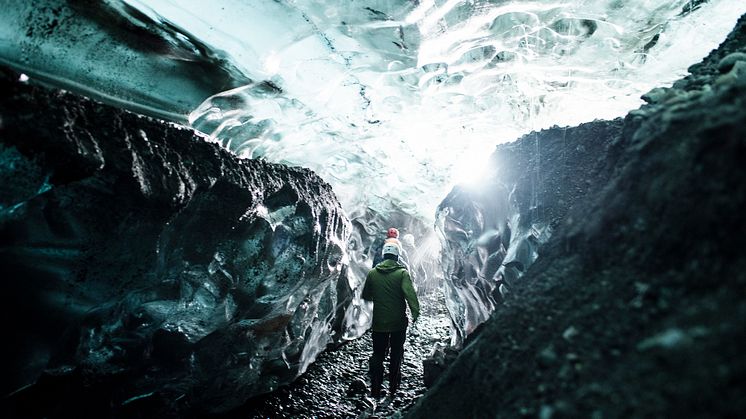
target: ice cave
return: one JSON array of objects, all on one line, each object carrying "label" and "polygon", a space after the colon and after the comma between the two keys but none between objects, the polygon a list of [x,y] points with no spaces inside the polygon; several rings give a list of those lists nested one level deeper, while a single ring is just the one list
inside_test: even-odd
[{"label": "ice cave", "polygon": [[[746,0],[42,0],[2,0],[0,11],[0,267],[3,281],[5,336],[1,411],[4,418],[557,418],[743,417],[746,406]],[[399,385],[380,395],[370,390],[380,301],[363,293],[382,257],[412,282],[421,312],[409,308]],[[392,226],[400,234],[390,254],[383,242]]]}]

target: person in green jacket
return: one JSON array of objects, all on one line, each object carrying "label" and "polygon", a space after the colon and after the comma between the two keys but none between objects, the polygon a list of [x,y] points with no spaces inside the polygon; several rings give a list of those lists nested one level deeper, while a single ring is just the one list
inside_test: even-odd
[{"label": "person in green jacket", "polygon": [[373,302],[372,334],[373,348],[373,354],[370,360],[371,394],[374,398],[380,398],[383,379],[383,363],[386,353],[390,348],[389,371],[389,390],[392,397],[398,389],[401,379],[401,363],[403,358],[404,346],[408,321],[405,310],[408,303],[414,323],[417,319],[420,311],[419,304],[413,284],[406,267],[397,262],[401,251],[397,243],[386,243],[382,250],[384,260],[377,265],[368,273],[362,294],[363,299]]}]

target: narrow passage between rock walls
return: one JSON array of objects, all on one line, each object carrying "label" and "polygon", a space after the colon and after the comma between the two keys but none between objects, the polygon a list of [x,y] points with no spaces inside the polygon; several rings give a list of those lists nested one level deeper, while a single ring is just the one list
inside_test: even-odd
[{"label": "narrow passage between rock walls", "polygon": [[[370,395],[370,384],[368,376],[368,361],[372,351],[371,336],[369,331],[357,340],[351,341],[336,349],[321,354],[302,376],[290,384],[270,394],[253,399],[243,406],[221,417],[226,419],[277,418],[320,418],[324,417],[347,418],[378,418],[388,417],[407,410],[426,392],[423,382],[423,369],[422,360],[428,356],[437,343],[448,344],[450,323],[442,292],[439,288],[428,295],[419,295],[421,306],[421,315],[416,328],[408,328],[402,371],[402,383],[394,399],[387,395],[379,400],[373,400]],[[383,388],[387,388],[386,373]]]}]

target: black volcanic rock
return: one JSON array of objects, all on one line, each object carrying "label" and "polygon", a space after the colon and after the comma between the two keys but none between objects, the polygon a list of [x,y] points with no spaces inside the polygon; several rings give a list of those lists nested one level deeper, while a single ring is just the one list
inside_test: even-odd
[{"label": "black volcanic rock", "polygon": [[[742,17],[730,37],[700,64],[691,67],[692,74],[670,88],[654,90],[644,97],[649,104],[625,117],[622,133],[613,137],[599,173],[600,184],[569,208],[547,243],[539,249],[539,257],[449,369],[409,413],[409,417],[529,417],[552,418],[590,417],[617,418],[644,417],[741,417],[746,409],[746,358],[744,354],[746,338],[746,219],[743,215],[746,200],[746,62],[733,54],[746,52],[746,17]],[[567,129],[568,144],[587,143],[583,130]],[[552,140],[544,141],[547,131],[537,134],[539,151]],[[533,143],[533,135],[520,141]]]},{"label": "black volcanic rock", "polygon": [[3,394],[20,389],[2,401],[6,414],[33,417],[172,415],[226,410],[257,394],[270,391],[296,377],[333,338],[332,326],[341,327],[335,315],[351,298],[342,258],[350,227],[330,187],[309,170],[238,158],[186,129],[116,109],[69,94],[19,82],[17,74],[2,69],[0,88],[4,93],[0,108],[0,258],[6,303],[2,305],[7,356],[3,358]]}]

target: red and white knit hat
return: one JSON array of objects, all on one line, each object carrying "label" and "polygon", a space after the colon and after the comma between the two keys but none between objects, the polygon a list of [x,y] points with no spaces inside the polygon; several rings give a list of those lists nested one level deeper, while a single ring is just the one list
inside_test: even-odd
[{"label": "red and white knit hat", "polygon": [[393,228],[389,228],[387,232],[387,238],[397,238],[399,237],[399,233],[398,229],[391,227]]}]

